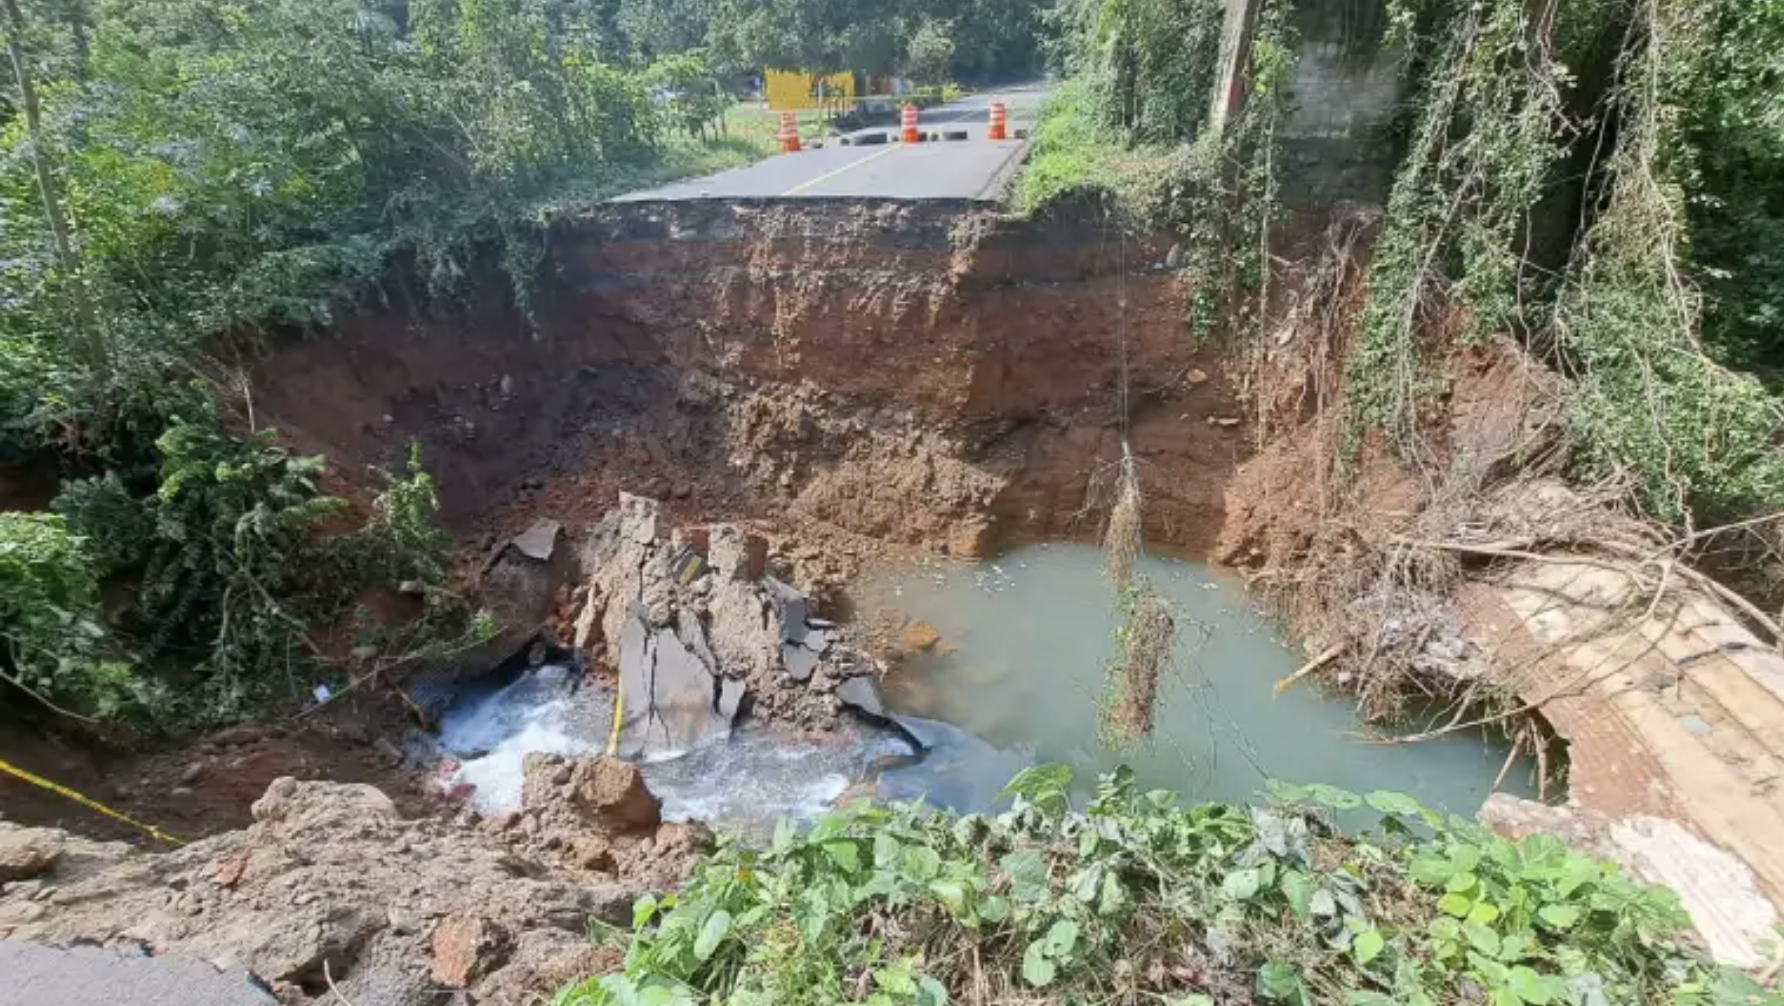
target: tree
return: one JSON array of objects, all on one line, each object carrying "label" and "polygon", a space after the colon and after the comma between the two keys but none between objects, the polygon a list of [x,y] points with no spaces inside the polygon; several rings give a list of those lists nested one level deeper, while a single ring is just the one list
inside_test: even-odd
[{"label": "tree", "polygon": [[906,63],[910,75],[922,83],[941,84],[947,79],[955,54],[955,44],[951,36],[953,23],[925,18],[910,38]]}]

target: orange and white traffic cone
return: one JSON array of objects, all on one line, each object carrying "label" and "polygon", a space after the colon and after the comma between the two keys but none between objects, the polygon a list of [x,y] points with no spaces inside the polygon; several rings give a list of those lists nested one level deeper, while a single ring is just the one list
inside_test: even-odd
[{"label": "orange and white traffic cone", "polygon": [[902,107],[901,116],[901,141],[906,144],[914,144],[920,142],[920,135],[918,131],[918,110],[914,104],[907,103]]},{"label": "orange and white traffic cone", "polygon": [[1005,140],[1007,132],[1007,111],[1005,103],[1001,101],[995,101],[990,104],[988,139],[995,141]]},{"label": "orange and white traffic cone", "polygon": [[780,144],[783,152],[798,152],[801,148],[796,119],[796,113],[789,111],[781,112],[779,135]]}]

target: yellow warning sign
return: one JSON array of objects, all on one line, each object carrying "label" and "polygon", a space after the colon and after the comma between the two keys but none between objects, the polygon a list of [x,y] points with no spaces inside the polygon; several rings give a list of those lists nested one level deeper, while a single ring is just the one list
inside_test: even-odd
[{"label": "yellow warning sign", "polygon": [[824,108],[838,109],[852,107],[856,95],[854,74],[840,73],[828,75],[769,69],[765,73],[765,95],[770,109],[777,111],[793,111]]}]

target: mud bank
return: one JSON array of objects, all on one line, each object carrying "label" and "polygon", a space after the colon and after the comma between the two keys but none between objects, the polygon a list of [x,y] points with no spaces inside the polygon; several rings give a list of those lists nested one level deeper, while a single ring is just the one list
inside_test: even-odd
[{"label": "mud bank", "polygon": [[253,396],[258,415],[304,446],[327,451],[345,473],[394,460],[410,439],[422,440],[454,530],[491,541],[519,530],[542,512],[577,527],[593,521],[619,488],[668,499],[676,518],[774,517],[826,523],[876,540],[938,546],[956,555],[983,555],[1001,542],[1085,533],[1095,474],[1120,454],[1117,380],[1124,355],[1134,379],[1130,439],[1153,474],[1147,533],[1158,543],[1204,552],[1220,529],[1225,480],[1244,450],[1242,417],[1214,354],[1185,338],[1181,276],[1162,267],[1169,243],[1125,241],[1095,210],[1015,222],[978,207],[853,201],[791,205],[685,203],[614,206],[552,226],[529,323],[496,282],[452,313],[392,309],[348,321],[332,334],[284,344],[257,366]]}]

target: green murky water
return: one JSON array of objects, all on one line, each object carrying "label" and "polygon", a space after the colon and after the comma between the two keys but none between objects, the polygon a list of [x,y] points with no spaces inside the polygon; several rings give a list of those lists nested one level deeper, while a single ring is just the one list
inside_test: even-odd
[{"label": "green murky water", "polygon": [[[885,608],[928,621],[944,638],[936,653],[909,661],[892,693],[900,711],[947,721],[996,745],[1042,760],[1069,762],[1082,778],[1126,761],[1146,785],[1174,789],[1190,799],[1244,800],[1256,796],[1269,776],[1302,783],[1321,782],[1363,792],[1379,788],[1409,792],[1430,805],[1472,815],[1487,797],[1509,749],[1502,740],[1476,731],[1409,746],[1376,745],[1358,737],[1371,733],[1345,697],[1325,695],[1307,682],[1275,697],[1271,687],[1305,659],[1275,636],[1275,626],[1251,609],[1241,586],[1196,563],[1145,557],[1136,566],[1173,605],[1179,628],[1175,661],[1161,682],[1153,743],[1119,756],[1098,743],[1099,701],[1106,663],[1114,653],[1115,605],[1097,550],[1083,545],[1030,546],[978,565],[914,565],[882,570],[865,579],[857,593],[861,605]],[[1508,772],[1503,788],[1528,796],[1532,779],[1527,764]]]}]

